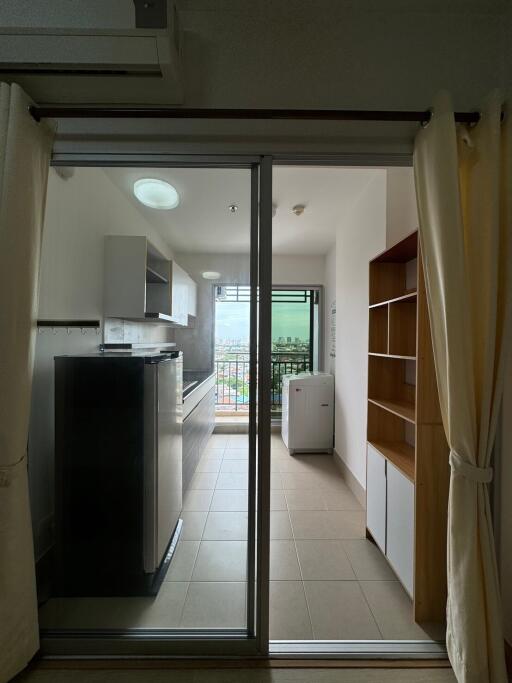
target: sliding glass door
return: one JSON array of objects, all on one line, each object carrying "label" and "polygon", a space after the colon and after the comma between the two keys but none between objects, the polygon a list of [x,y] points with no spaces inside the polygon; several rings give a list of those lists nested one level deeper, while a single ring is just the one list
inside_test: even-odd
[{"label": "sliding glass door", "polygon": [[[254,655],[268,651],[268,616],[271,375],[271,266],[272,168],[270,158],[133,158],[129,161],[92,155],[55,160],[73,169],[70,180],[49,183],[39,318],[68,318],[69,328],[45,330],[38,338],[29,459],[38,564],[42,651],[51,654],[129,654]],[[219,322],[216,309],[220,286],[245,291],[245,321],[241,328],[235,309],[224,312],[222,341],[243,343],[244,360],[234,373],[234,388],[229,374],[223,376],[224,399],[243,406],[244,422],[234,426],[219,417]],[[163,210],[138,200],[133,191],[139,181],[150,179],[173,186],[179,198],[176,208]],[[180,434],[180,454],[175,439],[161,439],[152,446],[155,466],[149,467],[149,424],[158,427],[163,404]],[[171,386],[148,368],[172,353],[178,357],[179,378],[164,396],[157,388]],[[161,524],[169,487],[181,494],[179,520],[169,538],[161,536],[170,523]],[[86,306],[93,308],[97,297],[100,335],[73,329],[72,310],[83,320]],[[164,476],[166,457],[179,461],[179,483]],[[144,555],[151,533],[158,540],[151,567]],[[56,372],[55,356],[71,357],[73,368]],[[47,516],[53,519],[44,538],[38,534]],[[104,283],[103,292],[89,274],[98,271]],[[65,240],[60,239],[60,225],[69,225]],[[55,403],[43,405],[46,395],[56,396]],[[131,501],[119,515],[119,500]],[[117,558],[111,557],[109,547],[119,547]],[[91,453],[88,460],[78,457],[81,451]],[[67,290],[67,302],[56,295]],[[82,564],[74,562],[81,548]]]}]

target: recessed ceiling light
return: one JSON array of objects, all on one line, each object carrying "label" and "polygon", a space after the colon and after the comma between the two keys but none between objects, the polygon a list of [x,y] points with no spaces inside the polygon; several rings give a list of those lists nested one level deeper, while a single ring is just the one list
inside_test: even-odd
[{"label": "recessed ceiling light", "polygon": [[215,280],[219,279],[221,276],[220,272],[214,271],[206,271],[202,273],[202,277],[205,279],[210,280]]},{"label": "recessed ceiling light", "polygon": [[179,195],[175,187],[165,181],[158,179],[145,178],[135,181],[133,189],[135,197],[143,204],[148,207],[161,210],[168,210],[176,208],[178,206],[180,199]]}]

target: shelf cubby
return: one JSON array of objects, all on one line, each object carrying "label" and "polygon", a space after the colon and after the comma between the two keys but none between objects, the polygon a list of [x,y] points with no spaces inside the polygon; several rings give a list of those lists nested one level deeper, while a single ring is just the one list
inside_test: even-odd
[{"label": "shelf cubby", "polygon": [[388,306],[372,308],[369,311],[369,353],[388,354]]},{"label": "shelf cubby", "polygon": [[416,357],[416,336],[417,314],[416,298],[411,299],[401,300],[389,304],[388,310],[389,336],[389,345],[388,350],[391,355]]},{"label": "shelf cubby", "polygon": [[369,356],[368,387],[368,400],[383,409],[411,422],[415,422],[415,386],[406,382],[406,360],[377,356]]}]

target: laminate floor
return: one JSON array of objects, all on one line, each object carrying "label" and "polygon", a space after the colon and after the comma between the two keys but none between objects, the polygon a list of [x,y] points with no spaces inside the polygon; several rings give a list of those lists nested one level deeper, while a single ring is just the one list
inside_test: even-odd
[{"label": "laminate floor", "polygon": [[99,669],[91,671],[75,669],[59,670],[46,670],[35,667],[14,678],[13,683],[238,683],[242,681],[246,683],[455,683],[453,672],[449,669],[333,669],[311,668],[303,669],[293,668],[254,670],[256,669],[195,669],[181,670],[177,669],[163,670],[103,670]]}]

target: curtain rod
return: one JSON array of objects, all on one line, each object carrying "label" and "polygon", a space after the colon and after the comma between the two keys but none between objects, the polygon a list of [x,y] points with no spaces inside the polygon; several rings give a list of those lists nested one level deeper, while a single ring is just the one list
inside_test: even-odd
[{"label": "curtain rod", "polygon": [[[284,120],[333,121],[371,121],[428,123],[431,117],[431,111],[344,110],[314,109],[218,109],[196,108],[153,108],[93,107],[29,106],[29,112],[36,121],[46,118],[70,118],[161,119],[195,119]],[[455,121],[461,123],[477,123],[480,118],[479,112],[454,112]]]}]

